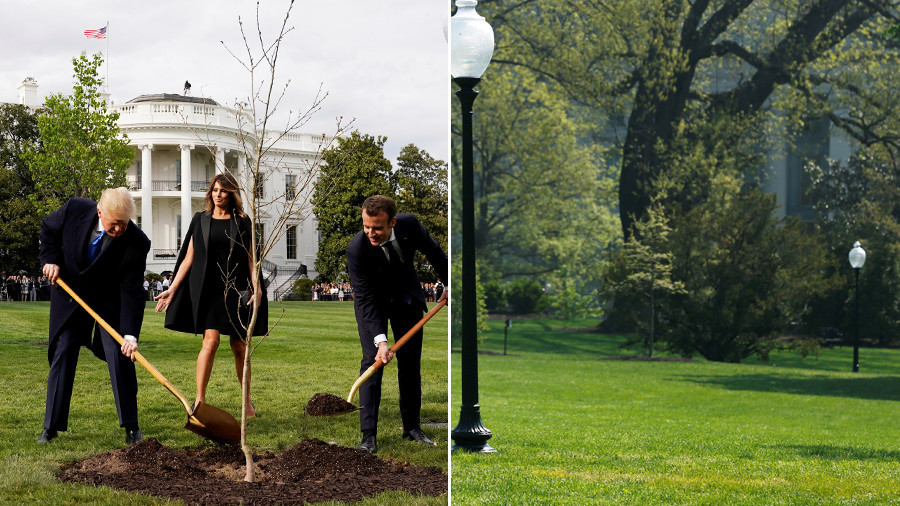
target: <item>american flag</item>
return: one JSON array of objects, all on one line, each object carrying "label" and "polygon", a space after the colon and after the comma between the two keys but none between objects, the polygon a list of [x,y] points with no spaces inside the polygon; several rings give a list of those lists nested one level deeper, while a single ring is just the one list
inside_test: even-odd
[{"label": "american flag", "polygon": [[94,38],[103,39],[107,38],[106,34],[107,28],[105,26],[99,29],[90,29],[84,31],[84,35],[88,38]]}]

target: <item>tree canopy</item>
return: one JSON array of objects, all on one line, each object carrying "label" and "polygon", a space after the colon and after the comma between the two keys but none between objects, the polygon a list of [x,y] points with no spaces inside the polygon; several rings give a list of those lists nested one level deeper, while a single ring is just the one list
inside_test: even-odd
[{"label": "tree canopy", "polygon": [[35,193],[33,199],[43,213],[51,212],[71,197],[98,199],[103,189],[125,185],[126,170],[135,156],[134,148],[128,146],[127,137],[121,134],[117,122],[119,113],[109,109],[100,92],[102,81],[97,71],[103,60],[99,53],[89,57],[84,53],[73,59],[75,84],[71,95],[56,94],[48,97],[38,118],[40,143],[32,145],[24,155],[34,182]]},{"label": "tree canopy", "polygon": [[[365,199],[373,195],[380,194],[396,199],[399,212],[412,212],[423,223],[435,239],[445,248],[447,244],[447,211],[446,162],[434,159],[426,152],[411,144],[404,147],[399,157],[397,170],[393,170],[390,161],[384,157],[383,147],[387,137],[363,134],[356,130],[348,136],[338,137],[337,144],[323,154],[324,163],[312,199],[321,237],[315,266],[322,280],[333,281],[347,279],[346,249],[354,235],[361,230],[361,207]],[[422,280],[426,282],[436,278],[433,271],[422,258],[416,257],[417,269]]]},{"label": "tree canopy", "polygon": [[[635,222],[644,215],[654,193],[654,180],[680,156],[680,146],[690,144],[704,147],[724,163],[744,162],[745,168],[758,166],[759,143],[766,139],[755,120],[768,119],[800,125],[811,116],[828,117],[832,123],[863,143],[879,143],[893,149],[900,145],[887,124],[895,122],[897,101],[887,79],[880,82],[875,78],[889,75],[896,67],[896,55],[878,50],[886,44],[879,35],[887,26],[893,4],[886,0],[861,1],[847,0],[665,0],[605,2],[574,2],[563,0],[513,2],[501,0],[478,6],[494,27],[497,47],[493,63],[525,70],[561,87],[572,100],[600,114],[597,130],[614,143],[620,166],[618,203],[623,232],[628,238]],[[689,207],[704,199],[709,186],[697,179],[686,194],[671,193],[670,198]]]},{"label": "tree canopy", "polygon": [[28,197],[34,192],[34,183],[22,156],[27,146],[39,140],[36,115],[27,106],[15,104],[0,104],[0,200],[4,203],[0,208],[0,267],[10,273],[24,271],[33,274],[39,270],[38,251],[38,241],[41,217]]}]

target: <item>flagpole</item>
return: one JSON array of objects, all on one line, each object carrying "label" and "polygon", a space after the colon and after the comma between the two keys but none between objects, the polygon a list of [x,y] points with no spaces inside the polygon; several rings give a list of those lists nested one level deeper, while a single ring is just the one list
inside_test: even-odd
[{"label": "flagpole", "polygon": [[107,51],[106,56],[106,63],[107,61],[106,70],[106,77],[105,88],[107,93],[109,93],[109,65],[110,61],[109,48],[109,21],[107,21],[106,30]]}]

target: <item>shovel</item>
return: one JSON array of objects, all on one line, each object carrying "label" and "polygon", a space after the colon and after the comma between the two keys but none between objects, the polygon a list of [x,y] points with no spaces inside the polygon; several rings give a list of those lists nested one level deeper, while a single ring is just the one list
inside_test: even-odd
[{"label": "shovel", "polygon": [[[234,417],[222,409],[200,402],[192,409],[186,397],[173,385],[150,363],[136,350],[133,354],[136,361],[142,365],[145,369],[167,389],[180,400],[189,415],[185,428],[203,437],[214,441],[226,443],[238,443],[240,439],[240,426]],[[79,304],[120,344],[124,344],[123,337],[85,303],[63,280],[58,278],[55,282],[61,287]]]},{"label": "shovel", "polygon": [[[400,348],[417,332],[443,307],[447,304],[447,299],[443,299],[401,338],[395,342],[390,349],[395,353]],[[359,387],[375,373],[380,368],[385,364],[380,360],[376,360],[370,368],[365,371],[353,385],[347,398],[347,402],[352,404],[355,395]]]},{"label": "shovel", "polygon": [[[380,368],[384,365],[382,361],[376,361],[359,378],[353,385],[346,401],[334,395],[325,393],[316,393],[308,403],[305,411],[312,416],[327,416],[347,414],[359,410],[352,402],[358,388]],[[443,299],[413,327],[390,348],[394,352],[401,347],[433,317],[441,308],[447,304],[447,299]]]}]

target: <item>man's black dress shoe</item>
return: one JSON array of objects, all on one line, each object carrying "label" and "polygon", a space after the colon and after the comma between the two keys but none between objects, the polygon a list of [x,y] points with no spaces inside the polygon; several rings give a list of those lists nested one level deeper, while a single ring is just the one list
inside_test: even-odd
[{"label": "man's black dress shoe", "polygon": [[364,436],[360,445],[360,449],[362,449],[370,453],[375,453],[377,450],[376,436],[372,435],[367,435],[369,436]]},{"label": "man's black dress shoe", "polygon": [[131,445],[138,442],[143,440],[143,436],[140,429],[126,429],[126,437],[125,441],[127,445]]},{"label": "man's black dress shoe", "polygon": [[42,431],[36,443],[47,443],[54,439],[58,436],[58,432],[55,430],[46,429],[45,427]]},{"label": "man's black dress shoe", "polygon": [[409,440],[415,441],[432,446],[436,446],[436,443],[429,439],[420,428],[416,428],[403,433],[403,438]]}]

